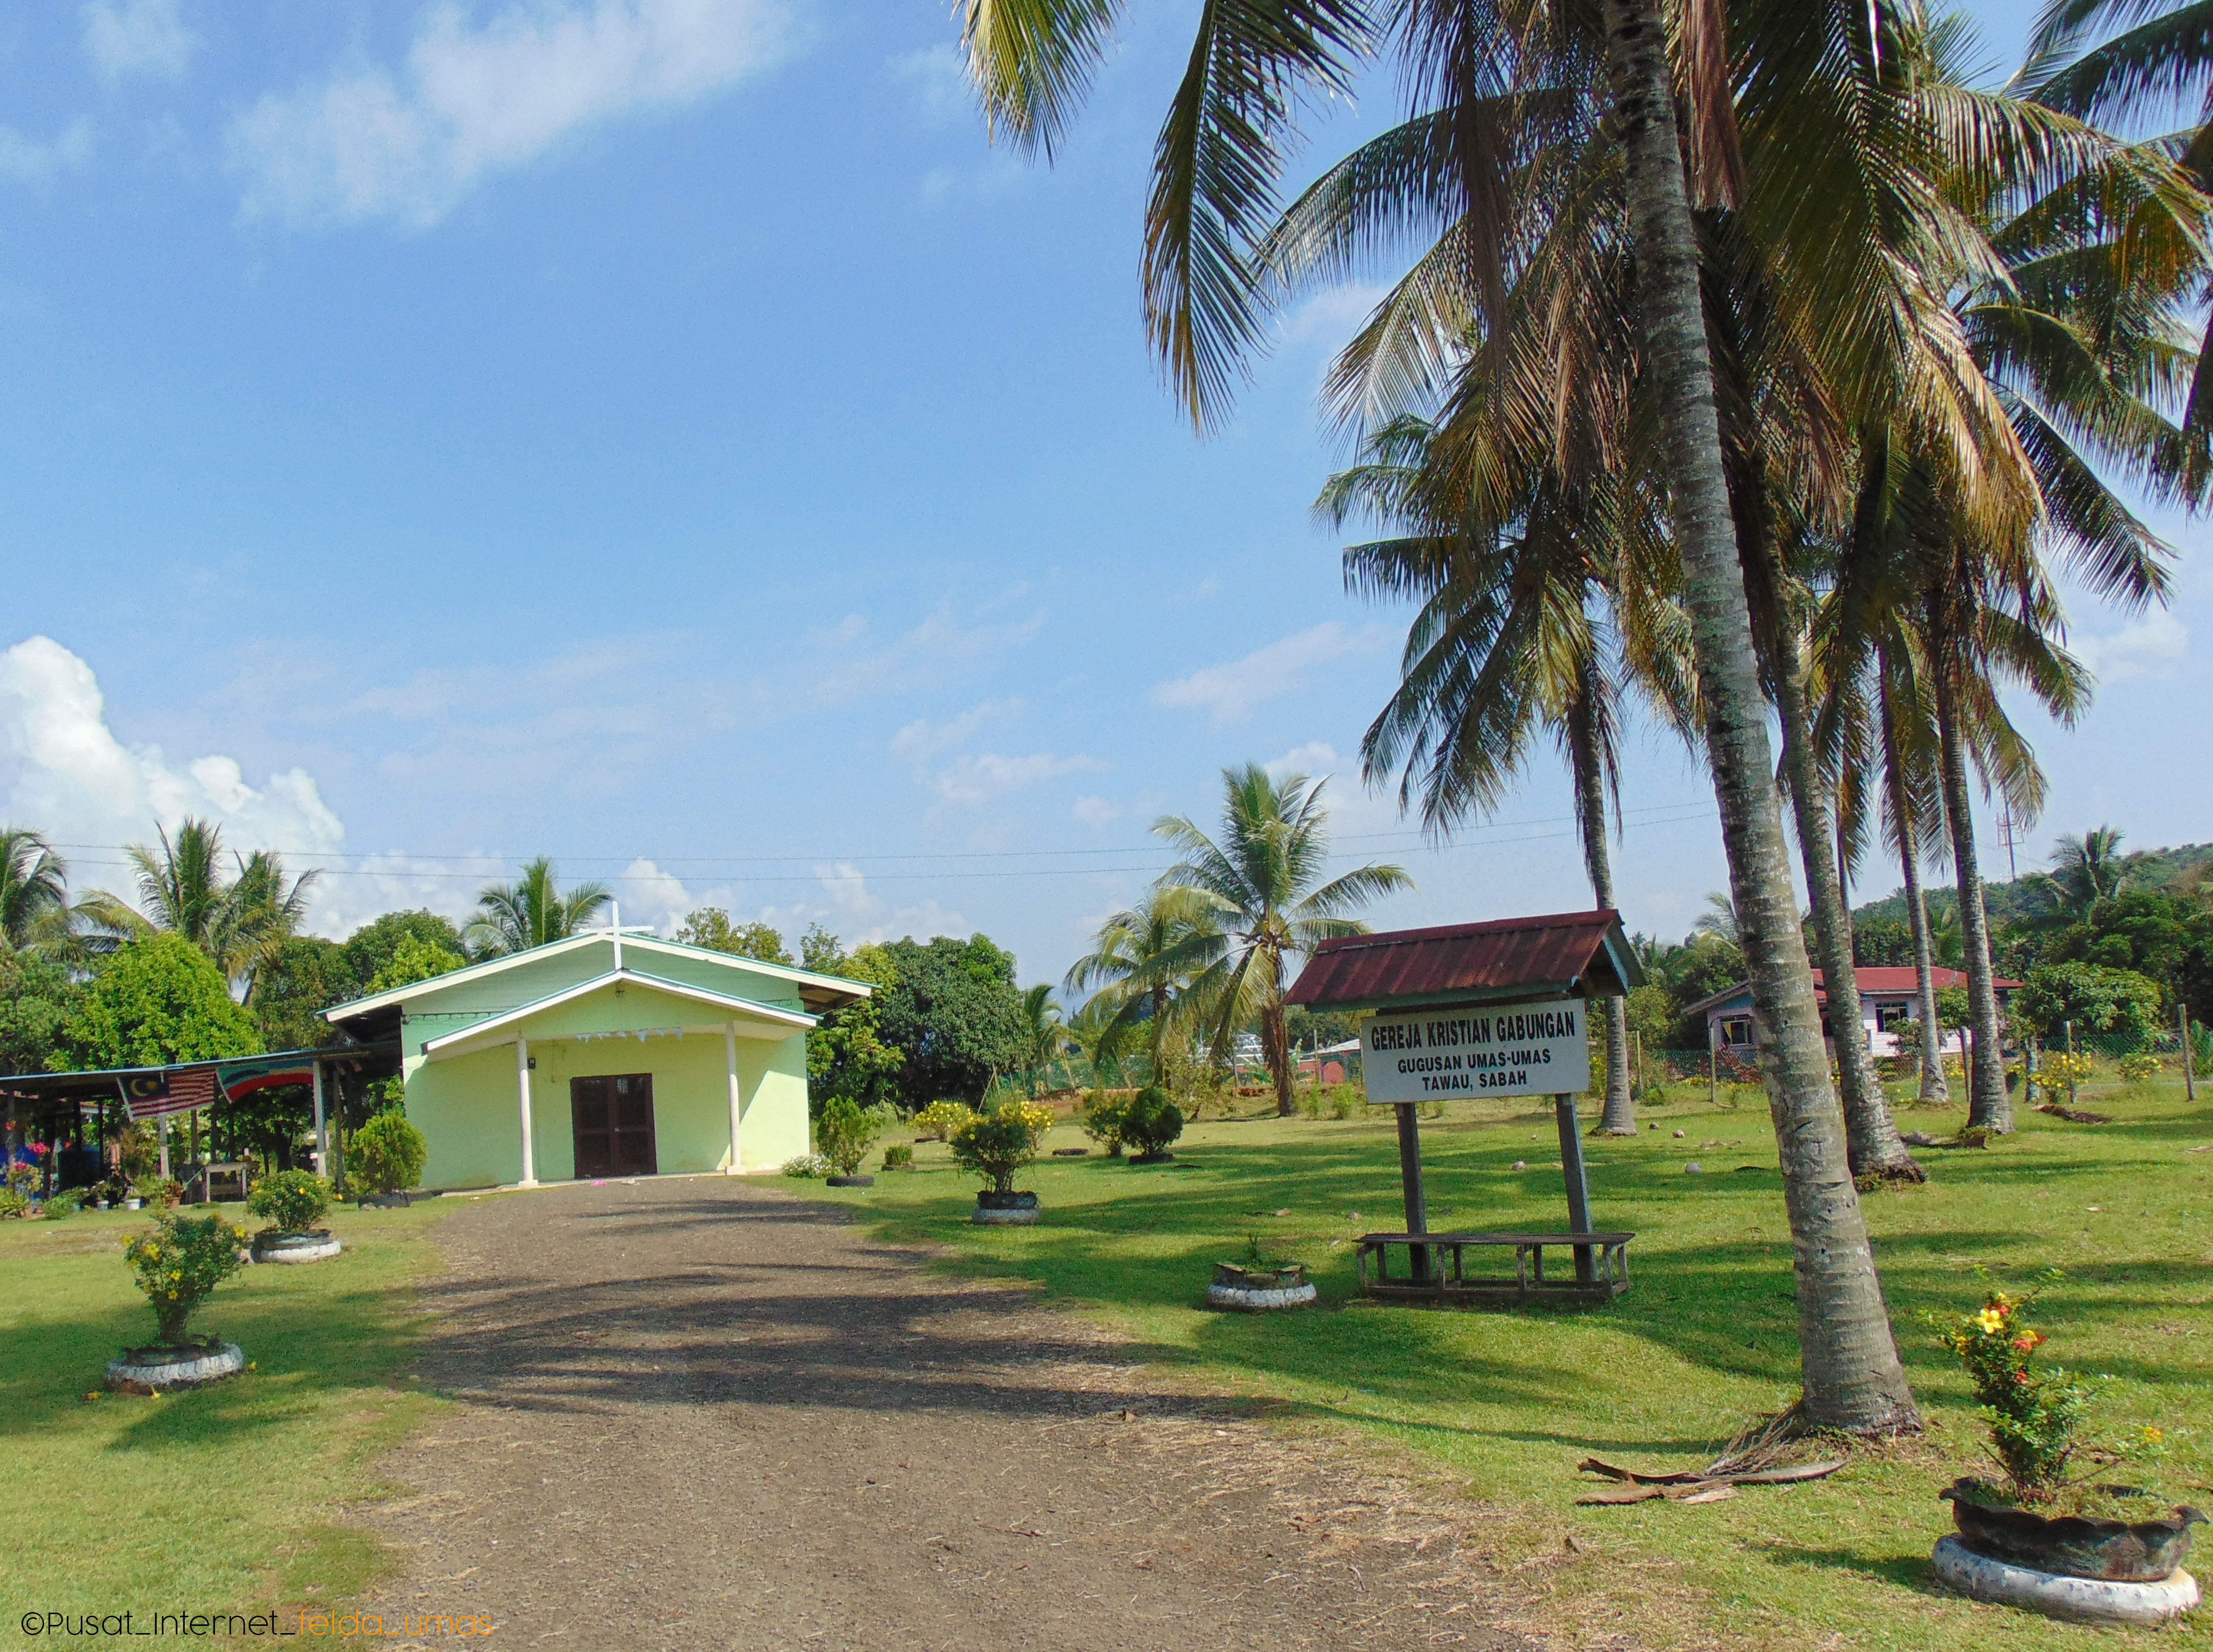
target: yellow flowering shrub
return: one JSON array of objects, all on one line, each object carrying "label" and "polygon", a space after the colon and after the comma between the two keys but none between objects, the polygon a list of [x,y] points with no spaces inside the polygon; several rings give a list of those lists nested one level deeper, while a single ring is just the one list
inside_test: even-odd
[{"label": "yellow flowering shrub", "polygon": [[153,1228],[126,1241],[125,1257],[157,1318],[159,1344],[169,1347],[186,1344],[189,1317],[222,1281],[234,1274],[241,1265],[240,1247],[249,1239],[246,1229],[216,1213],[197,1218],[166,1212],[157,1216]]},{"label": "yellow flowering shrub", "polygon": [[975,1112],[965,1104],[956,1100],[941,1100],[924,1107],[915,1115],[913,1122],[919,1136],[949,1142],[956,1133],[978,1117]]}]

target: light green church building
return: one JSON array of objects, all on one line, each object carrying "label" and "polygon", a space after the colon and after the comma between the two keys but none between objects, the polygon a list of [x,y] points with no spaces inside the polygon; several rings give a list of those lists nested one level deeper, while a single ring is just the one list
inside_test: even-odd
[{"label": "light green church building", "polygon": [[869,995],[868,984],[607,928],[595,930],[333,1008],[325,1018],[366,1045],[399,1040],[406,1113],[429,1143],[424,1187],[447,1190],[653,1174],[771,1170],[810,1148],[804,1037],[822,1015]]}]

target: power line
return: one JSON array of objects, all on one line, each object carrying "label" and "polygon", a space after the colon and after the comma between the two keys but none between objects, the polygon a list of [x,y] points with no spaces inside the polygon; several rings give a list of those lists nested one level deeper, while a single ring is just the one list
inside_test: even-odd
[{"label": "power line", "polygon": [[[1076,849],[741,856],[553,855],[548,857],[569,866],[626,865],[648,858],[660,872],[683,867],[707,868],[791,864],[871,866],[889,863],[1047,859],[1060,861],[1159,855],[1159,848],[1150,844]],[[403,867],[332,866],[315,869],[330,876],[391,876],[467,879],[485,876],[483,870],[430,870],[436,865],[503,869],[518,863],[515,856],[385,850],[351,857],[338,850],[281,849],[270,851],[296,862],[376,860],[410,863]],[[1420,829],[1332,835],[1337,844],[1399,842],[1434,856],[1453,850],[1552,839],[1573,835],[1570,830],[1538,832],[1505,838],[1486,835],[1521,826],[1572,826],[1572,814],[1462,826],[1443,842],[1432,842]],[[1070,872],[1162,871],[1166,867],[1147,863],[1003,869],[980,872],[870,872],[869,877],[887,880],[1064,875]],[[1622,811],[1620,830],[1713,819],[1711,805],[1696,802],[1647,806]],[[57,842],[56,850],[123,853],[128,844]],[[816,875],[793,877],[749,875],[748,881],[816,882]],[[81,865],[130,868],[135,863],[127,860],[93,859]],[[1342,850],[1327,857],[1335,861],[1358,857]],[[636,882],[645,879],[618,876],[617,881]]]},{"label": "power line", "polygon": [[[650,856],[553,856],[571,865],[602,863],[628,866],[641,858],[652,861],[656,875],[611,874],[603,881],[624,884],[650,883],[680,868],[803,863],[814,867],[851,866],[871,883],[958,881],[1134,874],[1157,876],[1175,863],[1155,858],[1141,863],[999,868],[982,870],[860,871],[861,863],[1133,855],[1145,853],[1158,856],[1158,850],[1124,848],[1082,850],[960,851],[851,856],[684,856],[663,860]],[[328,865],[312,869],[326,878],[377,878],[477,881],[487,876],[482,869],[434,869],[435,863],[474,863],[500,869],[515,864],[514,856],[409,854],[390,851],[389,859],[434,863],[434,866]],[[1458,848],[1484,848],[1573,838],[1570,824],[1558,830],[1527,832],[1518,836],[1408,845],[1437,856]],[[1624,812],[1625,815],[1650,814],[1657,818],[1623,820],[1622,830],[1712,819],[1710,806],[1678,804]],[[803,875],[736,873],[747,884],[820,884],[826,875],[811,871]],[[341,858],[334,851],[277,851],[299,861]],[[1572,822],[1572,816],[1558,816],[1480,828],[1494,832],[1512,825],[1545,825]],[[129,869],[135,864],[128,860],[78,860],[77,866]],[[1347,834],[1339,843],[1421,836],[1417,833]],[[120,845],[63,844],[57,849],[117,850]],[[1332,863],[1363,858],[1357,851],[1337,851],[1326,857]]]}]

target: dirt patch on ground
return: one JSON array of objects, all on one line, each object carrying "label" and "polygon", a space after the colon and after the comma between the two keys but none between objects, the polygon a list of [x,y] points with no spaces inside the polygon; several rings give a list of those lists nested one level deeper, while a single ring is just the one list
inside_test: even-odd
[{"label": "dirt patch on ground", "polygon": [[427,1291],[436,1312],[420,1372],[461,1405],[379,1466],[417,1494],[359,1510],[357,1517],[408,1556],[405,1577],[367,1606],[393,1619],[478,1614],[498,1625],[493,1643],[661,1648],[1066,1649],[1527,1648],[1503,1582],[1489,1580],[1462,1540],[1472,1511],[1445,1489],[1378,1472],[1369,1453],[1265,1427],[1232,1402],[1197,1398],[1147,1380],[1141,1353],[1039,1303],[1028,1291],[945,1277],[918,1252],[875,1243],[839,1211],[717,1178],[563,1188],[464,1204],[436,1230],[452,1265]]}]

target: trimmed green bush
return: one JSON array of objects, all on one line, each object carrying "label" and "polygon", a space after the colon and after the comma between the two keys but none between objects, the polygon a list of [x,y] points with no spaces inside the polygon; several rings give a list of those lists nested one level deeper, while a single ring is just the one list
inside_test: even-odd
[{"label": "trimmed green bush", "polygon": [[855,1175],[869,1150],[883,1131],[883,1121],[870,1110],[865,1110],[846,1097],[832,1097],[826,1106],[815,1128],[817,1150],[827,1161],[837,1176]]},{"label": "trimmed green bush", "polygon": [[325,1179],[311,1172],[296,1169],[279,1172],[254,1182],[247,1200],[249,1211],[268,1222],[267,1232],[283,1234],[305,1234],[314,1228],[326,1212],[332,1192]]},{"label": "trimmed green bush", "polygon": [[1160,1086],[1146,1086],[1125,1105],[1121,1138],[1141,1156],[1161,1155],[1183,1134],[1185,1116]]},{"label": "trimmed green bush", "polygon": [[399,1111],[387,1111],[375,1115],[355,1132],[346,1149],[351,1165],[350,1180],[369,1191],[396,1192],[419,1185],[427,1158],[427,1143],[419,1131]]}]

